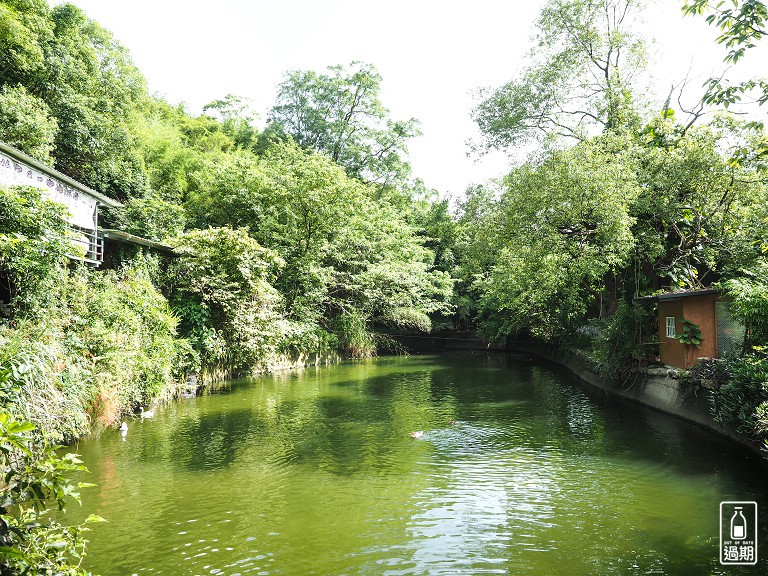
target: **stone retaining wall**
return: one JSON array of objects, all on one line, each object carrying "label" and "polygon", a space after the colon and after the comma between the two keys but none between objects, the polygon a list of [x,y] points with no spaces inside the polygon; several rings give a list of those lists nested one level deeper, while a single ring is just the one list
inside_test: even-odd
[{"label": "stone retaining wall", "polygon": [[454,350],[483,350],[506,351],[506,346],[502,344],[490,342],[472,335],[459,334],[454,336],[406,335],[398,335],[394,336],[396,340],[405,346],[408,350],[419,353],[426,353],[435,351]]},{"label": "stone retaining wall", "polygon": [[322,366],[339,363],[345,359],[338,352],[330,351],[331,352],[288,355],[282,355],[259,370],[255,373],[272,372],[276,372],[290,370],[294,370],[314,366]]}]

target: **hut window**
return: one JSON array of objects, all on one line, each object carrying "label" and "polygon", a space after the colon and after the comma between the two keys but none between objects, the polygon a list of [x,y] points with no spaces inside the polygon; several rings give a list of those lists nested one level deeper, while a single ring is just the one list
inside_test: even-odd
[{"label": "hut window", "polygon": [[676,332],[675,317],[666,317],[666,337],[671,338],[676,338]]}]

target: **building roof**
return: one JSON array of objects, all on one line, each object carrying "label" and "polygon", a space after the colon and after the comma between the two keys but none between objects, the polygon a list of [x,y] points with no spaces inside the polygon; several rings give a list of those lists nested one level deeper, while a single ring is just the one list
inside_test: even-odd
[{"label": "building roof", "polygon": [[158,251],[173,254],[175,250],[171,246],[141,237],[122,231],[114,229],[99,229],[105,239],[113,240],[118,242],[122,242],[151,248]]},{"label": "building roof", "polygon": [[690,297],[709,295],[722,293],[720,289],[709,288],[711,289],[703,289],[671,292],[649,296],[633,298],[633,304],[638,304],[642,305],[665,301],[674,301]]},{"label": "building roof", "polygon": [[121,203],[106,196],[98,192],[60,172],[40,162],[18,150],[0,141],[0,152],[18,161],[44,173],[54,179],[59,180],[85,194],[91,196],[96,199],[99,204],[110,207],[122,207]]}]

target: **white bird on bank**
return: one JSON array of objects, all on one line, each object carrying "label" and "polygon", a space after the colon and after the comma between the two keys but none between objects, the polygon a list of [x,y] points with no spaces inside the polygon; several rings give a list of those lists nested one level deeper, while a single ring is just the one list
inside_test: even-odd
[{"label": "white bird on bank", "polygon": [[150,418],[154,417],[155,413],[154,409],[146,411],[145,411],[143,406],[140,406],[140,416],[142,419],[146,418]]}]

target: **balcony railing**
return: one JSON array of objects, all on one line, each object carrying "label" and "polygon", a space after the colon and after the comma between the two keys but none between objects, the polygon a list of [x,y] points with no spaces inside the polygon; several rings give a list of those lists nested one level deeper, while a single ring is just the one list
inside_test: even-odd
[{"label": "balcony railing", "polygon": [[68,255],[71,259],[82,261],[91,266],[97,267],[100,266],[104,258],[104,241],[100,234],[95,230],[90,230],[74,225],[70,225],[71,239],[74,245],[82,248],[79,254],[72,254]]}]

